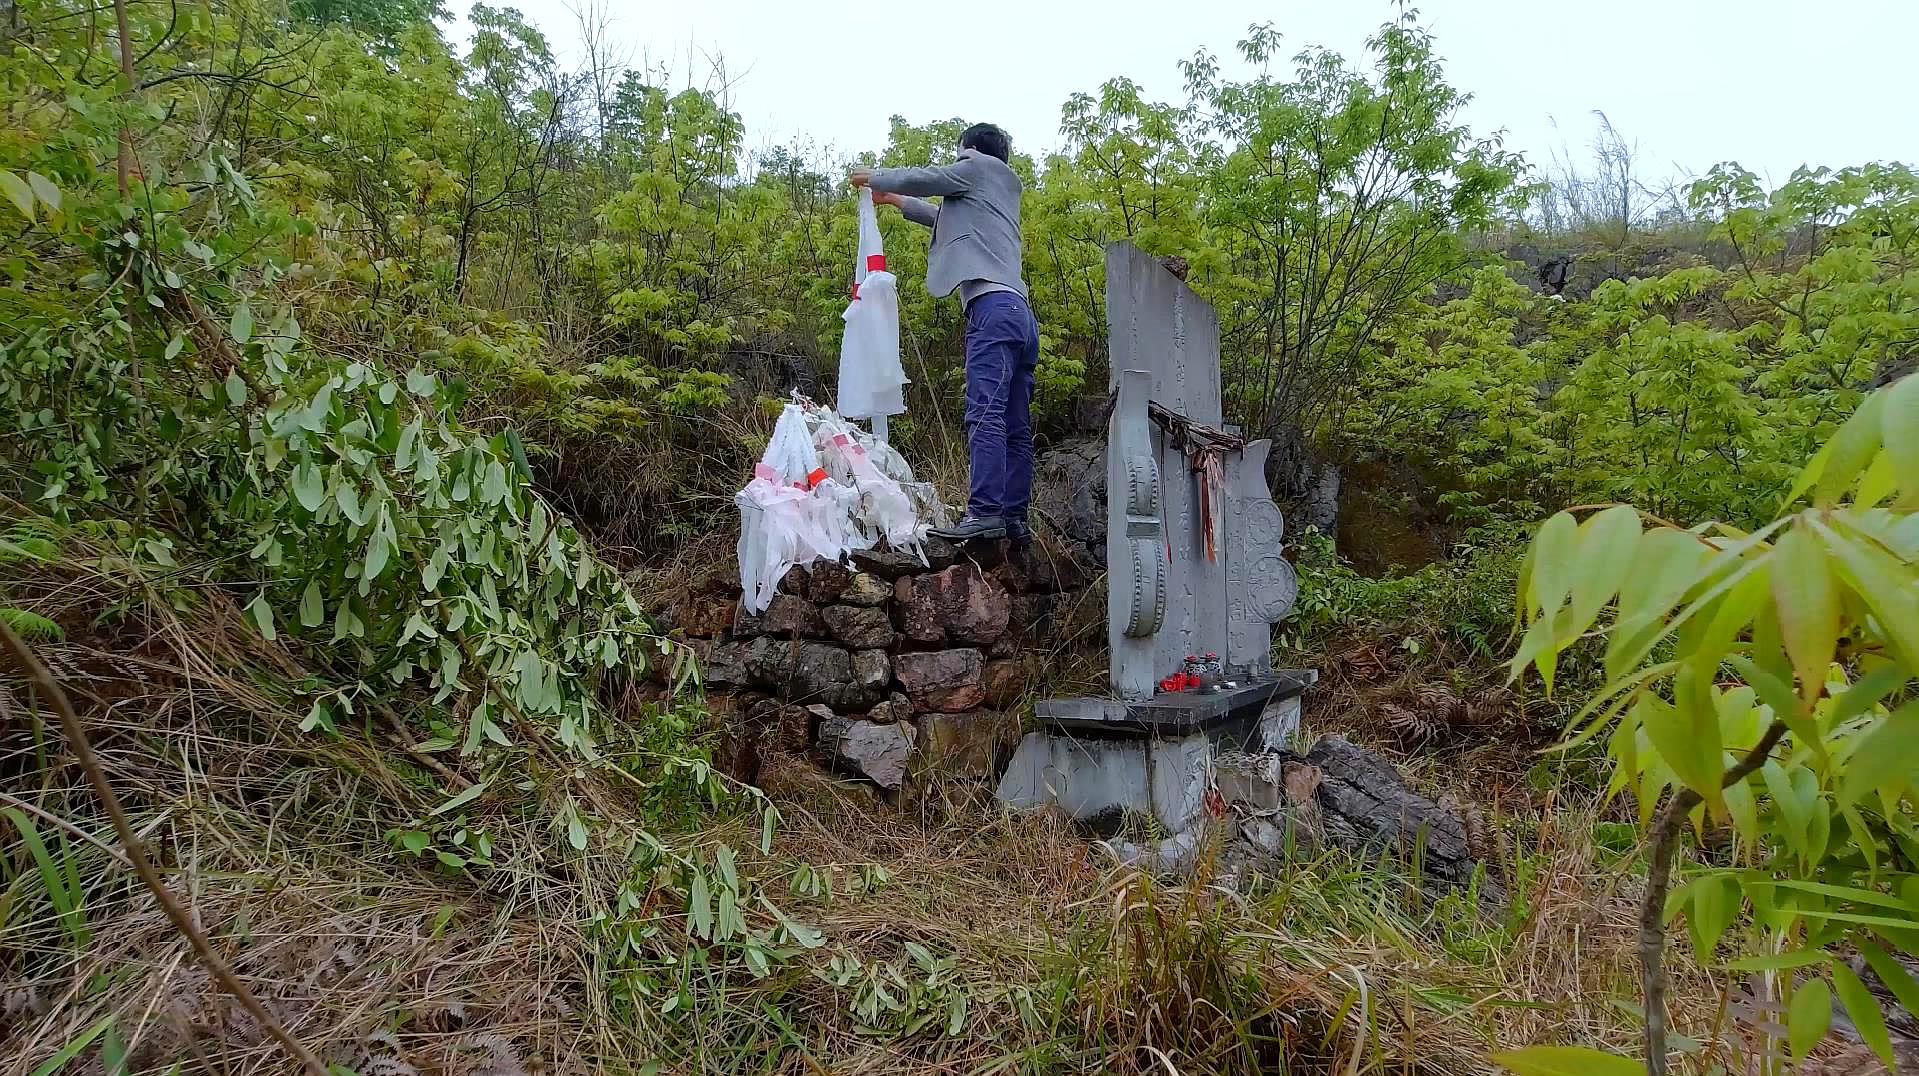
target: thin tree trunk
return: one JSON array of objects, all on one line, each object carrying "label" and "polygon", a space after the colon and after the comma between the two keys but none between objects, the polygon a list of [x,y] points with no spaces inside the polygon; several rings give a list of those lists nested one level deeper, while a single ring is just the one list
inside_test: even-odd
[{"label": "thin tree trunk", "polygon": [[[1648,1076],[1668,1076],[1665,1002],[1667,982],[1662,960],[1665,943],[1665,907],[1670,891],[1672,869],[1680,833],[1691,810],[1702,802],[1702,796],[1688,787],[1675,792],[1660,815],[1654,831],[1646,892],[1639,910],[1639,938],[1645,1018],[1646,1069]],[[1752,750],[1722,778],[1722,788],[1732,787],[1760,768],[1786,733],[1785,723],[1775,720]]]},{"label": "thin tree trunk", "polygon": [[[138,86],[135,79],[126,9],[126,0],[114,0],[119,66],[127,87],[129,97],[138,92]],[[117,163],[118,192],[124,197],[129,191],[129,177],[132,170],[132,133],[130,127],[124,125],[119,129]]]}]

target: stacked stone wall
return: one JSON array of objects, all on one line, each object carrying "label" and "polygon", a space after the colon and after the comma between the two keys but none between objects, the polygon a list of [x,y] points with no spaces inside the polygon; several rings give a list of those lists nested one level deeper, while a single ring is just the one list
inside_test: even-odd
[{"label": "stacked stone wall", "polygon": [[718,565],[709,580],[673,597],[660,613],[670,630],[697,658],[709,704],[728,724],[725,765],[738,776],[752,781],[767,751],[806,752],[834,770],[895,790],[914,774],[930,772],[975,779],[996,777],[1018,742],[1029,689],[1045,671],[1038,664],[1061,643],[1103,626],[1104,602],[1091,611],[1093,575],[1083,557],[1001,541],[956,546],[934,539],[926,543],[924,559],[891,550],[856,554],[845,564],[819,562],[790,570],[769,607],[756,615],[745,612],[730,565]]}]

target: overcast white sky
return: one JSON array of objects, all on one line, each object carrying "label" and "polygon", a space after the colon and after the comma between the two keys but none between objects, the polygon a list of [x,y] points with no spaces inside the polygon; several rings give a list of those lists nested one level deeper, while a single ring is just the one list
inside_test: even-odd
[{"label": "overcast white sky", "polygon": [[[1919,116],[1912,82],[1919,39],[1919,0],[1424,0],[1414,6],[1435,34],[1451,82],[1475,96],[1465,116],[1477,134],[1504,128],[1508,144],[1539,164],[1564,147],[1583,163],[1599,108],[1639,147],[1645,174],[1691,175],[1729,158],[1779,182],[1802,162],[1837,166],[1882,159],[1919,163]],[[609,10],[610,38],[630,64],[669,62],[680,79],[707,70],[706,56],[724,56],[751,147],[805,140],[834,157],[883,148],[891,113],[918,123],[957,116],[1000,123],[1022,151],[1037,155],[1058,145],[1059,108],[1069,94],[1125,74],[1159,100],[1181,96],[1178,61],[1206,47],[1226,57],[1249,24],[1270,21],[1284,34],[1289,51],[1320,44],[1357,58],[1366,37],[1397,10],[1386,0],[990,0],[920,6],[883,0],[829,5],[801,0],[597,0]],[[580,58],[577,9],[596,0],[493,0],[520,8],[549,38],[564,62]],[[451,32],[463,41],[465,0],[447,0],[460,16]]]}]

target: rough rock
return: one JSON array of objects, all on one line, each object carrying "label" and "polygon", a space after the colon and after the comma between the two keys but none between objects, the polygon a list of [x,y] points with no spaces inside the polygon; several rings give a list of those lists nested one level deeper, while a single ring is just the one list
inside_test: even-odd
[{"label": "rough rock", "polygon": [[1104,438],[1097,436],[1063,442],[1040,455],[1036,461],[1032,511],[1052,525],[1073,553],[1087,557],[1095,565],[1105,565],[1105,535],[1106,463]]},{"label": "rough rock", "polygon": [[691,637],[715,637],[725,634],[730,628],[736,614],[738,604],[738,587],[709,584],[692,588],[673,600],[668,609],[671,625]]},{"label": "rough rock", "polygon": [[824,706],[811,706],[787,705],[779,708],[776,716],[777,726],[774,742],[778,750],[790,754],[798,754],[810,750],[815,742],[818,727],[825,716],[831,716],[832,711]]},{"label": "rough rock", "polygon": [[1030,558],[1028,551],[1011,552],[1005,560],[991,569],[990,576],[1010,595],[1021,595],[1032,589],[1031,571],[1028,562]]},{"label": "rough rock", "polygon": [[1009,626],[1014,630],[1038,633],[1043,632],[1058,602],[1058,595],[1047,593],[1013,594],[1010,599]]},{"label": "rough rock", "polygon": [[1297,425],[1286,424],[1272,435],[1266,470],[1269,486],[1284,512],[1289,534],[1311,528],[1331,536],[1337,533],[1338,504],[1341,476],[1337,465],[1319,457]]},{"label": "rough rock", "polygon": [[836,715],[820,723],[819,740],[822,756],[836,769],[867,778],[883,788],[896,789],[903,783],[917,735],[913,725],[904,723],[879,724],[866,720],[847,719]]},{"label": "rough rock", "polygon": [[865,572],[859,572],[853,574],[838,597],[839,601],[847,605],[860,606],[881,606],[893,595],[893,588],[878,576]]},{"label": "rough rock", "polygon": [[1243,805],[1258,811],[1276,810],[1287,803],[1282,771],[1285,761],[1278,755],[1222,755],[1216,762],[1214,780],[1219,796],[1228,804]]},{"label": "rough rock", "polygon": [[838,601],[849,582],[853,573],[844,566],[836,562],[821,560],[809,565],[809,579],[805,593],[808,599],[817,604],[824,605]]},{"label": "rough rock", "polygon": [[876,723],[885,724],[911,720],[915,712],[909,699],[903,694],[894,691],[883,701],[874,705],[866,715],[867,719]]},{"label": "rough rock", "polygon": [[[1312,797],[1318,809],[1318,826],[1328,844],[1370,854],[1389,848],[1411,859],[1416,853],[1429,881],[1443,887],[1467,885],[1477,868],[1463,820],[1428,798],[1410,789],[1394,766],[1385,759],[1338,736],[1329,736],[1315,744],[1303,760],[1317,772],[1318,783]],[[1494,879],[1486,878],[1481,881],[1481,898],[1496,903],[1504,902],[1505,893]]]},{"label": "rough rock", "polygon": [[[745,665],[751,682],[797,702],[821,702],[847,709],[861,709],[884,693],[884,681],[875,690],[855,676],[852,654],[829,643],[806,641],[795,642],[771,636],[760,636],[746,644]],[[869,679],[877,674],[870,657],[862,670]]]},{"label": "rough rock", "polygon": [[882,608],[848,605],[831,605],[821,611],[830,636],[856,648],[883,648],[891,645],[896,636],[888,613]]},{"label": "rough rock", "polygon": [[917,643],[937,643],[945,640],[945,623],[940,617],[938,605],[930,588],[922,589],[916,585],[917,577],[903,576],[894,582],[894,615],[900,634]]},{"label": "rough rock", "polygon": [[810,579],[809,567],[802,565],[794,565],[781,578],[777,586],[779,592],[802,597],[806,594]]},{"label": "rough rock", "polygon": [[1026,570],[1029,580],[1029,589],[1050,594],[1075,590],[1085,586],[1093,570],[1082,551],[1060,547],[1056,541],[1036,542],[1027,553]]},{"label": "rough rock", "polygon": [[982,710],[965,713],[924,713],[915,720],[919,730],[920,757],[926,769],[943,775],[976,779],[996,779],[1019,744],[1019,723],[1013,715],[1000,711]]},{"label": "rough rock", "polygon": [[895,675],[914,704],[922,711],[951,713],[975,709],[985,700],[982,678],[984,661],[978,649],[957,649],[944,651],[901,653],[892,658]]},{"label": "rough rock", "polygon": [[787,593],[775,593],[766,609],[758,614],[747,613],[744,602],[739,603],[732,624],[732,634],[736,639],[764,635],[773,635],[786,638],[799,637],[822,637],[825,633],[825,623],[818,608],[805,599]]},{"label": "rough rock", "polygon": [[877,576],[886,581],[893,581],[905,575],[941,570],[953,564],[958,557],[958,550],[952,543],[933,537],[927,537],[920,547],[926,561],[908,552],[889,548],[853,552],[851,558],[854,568]]},{"label": "rough rock", "polygon": [[747,660],[748,644],[739,642],[713,642],[705,640],[695,640],[688,643],[699,663],[703,682],[709,686],[722,687],[747,684],[751,679]]},{"label": "rough rock", "polygon": [[1020,664],[1014,660],[1002,659],[987,661],[982,670],[982,684],[986,705],[1003,710],[1012,707],[1024,693],[1026,688],[1026,678]]},{"label": "rough rock", "polygon": [[854,651],[851,660],[851,682],[869,703],[884,698],[892,682],[893,674],[889,654],[876,648]]},{"label": "rough rock", "polygon": [[895,584],[901,630],[914,641],[933,643],[948,640],[959,643],[986,645],[1006,636],[1011,613],[1010,597],[1000,583],[972,564],[960,564],[935,573],[904,578]]}]

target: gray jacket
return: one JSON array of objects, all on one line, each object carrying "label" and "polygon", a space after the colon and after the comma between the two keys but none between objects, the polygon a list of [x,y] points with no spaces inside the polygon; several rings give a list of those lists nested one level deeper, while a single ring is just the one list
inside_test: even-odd
[{"label": "gray jacket", "polygon": [[[873,190],[903,194],[902,215],[934,229],[928,260],[927,287],[932,296],[943,296],[959,288],[963,302],[993,291],[1010,290],[1025,298],[1028,290],[1021,277],[1022,259],[1020,216],[1021,179],[1005,162],[966,148],[952,165],[873,169],[869,182]],[[942,198],[938,207],[921,199],[928,195]]]}]

